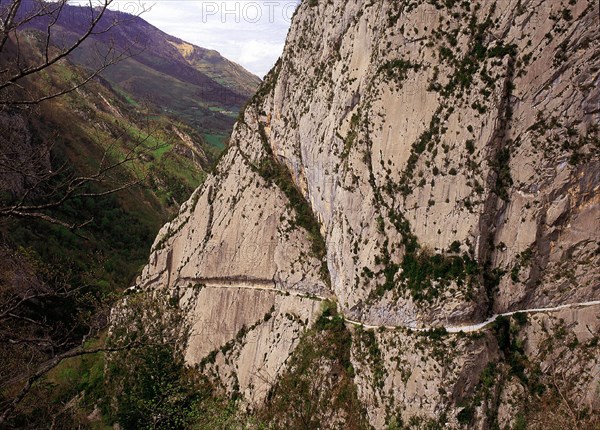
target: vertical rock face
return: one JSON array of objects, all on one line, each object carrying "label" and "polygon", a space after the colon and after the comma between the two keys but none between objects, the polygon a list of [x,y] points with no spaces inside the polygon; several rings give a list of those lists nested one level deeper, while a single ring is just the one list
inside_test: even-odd
[{"label": "vertical rock face", "polygon": [[[484,428],[513,423],[528,394],[532,368],[544,377],[567,371],[565,356],[546,350],[556,332],[579,341],[568,353],[577,355],[584,342],[595,353],[578,360],[575,368],[598,373],[598,307],[585,308],[589,334],[579,330],[579,316],[570,311],[540,313],[467,336],[445,334],[442,329],[429,336],[409,329],[459,326],[479,322],[497,314],[600,300],[600,33],[598,2],[589,0],[546,2],[539,0],[507,0],[503,2],[320,0],[302,2],[294,19],[282,57],[234,128],[230,147],[213,174],[182,208],[179,216],[161,230],[138,286],[176,290],[194,331],[186,357],[258,409],[286,367],[289,355],[320,315],[320,301],[331,299],[346,319],[389,328],[376,331],[352,329],[352,363],[357,394],[373,427],[443,418],[448,425]],[[577,388],[563,388],[591,408],[599,406],[596,375]],[[528,362],[521,379],[509,376],[515,353]]]}]

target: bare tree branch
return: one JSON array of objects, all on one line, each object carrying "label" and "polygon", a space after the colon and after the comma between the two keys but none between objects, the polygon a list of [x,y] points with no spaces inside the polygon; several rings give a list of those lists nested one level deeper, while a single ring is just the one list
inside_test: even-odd
[{"label": "bare tree branch", "polygon": [[[0,4],[0,113],[29,112],[31,107],[82,89],[100,76],[107,68],[139,53],[143,48],[133,41],[124,49],[105,36],[118,25],[123,25],[136,17],[108,20],[106,12],[113,0],[98,0],[99,7],[91,0],[86,7],[86,24],[83,30],[62,39],[60,35],[69,6],[65,0],[28,5],[22,0],[8,0],[8,4]],[[36,270],[29,269],[33,274],[29,280],[18,269],[8,275],[1,273],[0,281],[7,281],[0,290],[0,343],[4,344],[0,352],[22,351],[19,357],[0,371],[3,387],[18,391],[8,395],[0,406],[0,428],[9,419],[37,382],[64,360],[79,356],[122,351],[143,346],[139,339],[93,348],[88,348],[85,342],[106,327],[107,316],[98,309],[96,298],[80,294],[86,285],[72,287],[57,274],[56,279],[45,274],[38,276]],[[32,152],[23,155],[14,150],[0,151],[0,174],[17,176],[23,187],[0,200],[0,219],[10,218],[37,219],[66,228],[79,237],[87,238],[79,232],[94,219],[63,219],[60,210],[68,201],[78,198],[102,198],[138,185],[147,179],[148,171],[136,164],[163,145],[154,143],[154,135],[162,128],[157,125],[137,128],[133,134],[125,128],[117,126],[107,134],[98,132],[97,144],[100,154],[94,165],[86,170],[76,171],[68,161],[56,161],[54,148],[59,135],[49,145],[27,146]],[[77,49],[82,49],[86,40],[96,40],[94,67],[77,67],[75,77],[41,88],[35,85],[35,80],[66,63]],[[57,321],[36,312],[39,307],[66,303],[71,300],[89,300],[94,303],[93,310],[75,314],[72,322]],[[36,51],[31,53],[23,31],[29,28],[36,28]],[[85,336],[81,331],[88,327],[90,331]],[[3,123],[11,125],[11,116]],[[9,135],[3,142],[12,143]]]},{"label": "bare tree branch", "polygon": [[[104,3],[96,17],[92,18],[91,22],[83,35],[79,37],[77,41],[70,46],[62,50],[54,56],[41,64],[32,66],[20,71],[11,77],[0,83],[0,90],[7,87],[20,80],[26,77],[39,72],[51,66],[60,60],[68,56],[80,46],[87,39],[92,35],[96,35],[105,33],[109,31],[117,25],[116,23],[112,23],[107,29],[97,32],[93,32],[104,15],[108,7],[112,2],[112,0],[104,0]],[[90,0],[90,8],[92,11],[92,15],[94,9]],[[19,4],[22,0],[13,0]],[[9,37],[7,33],[5,37]]]},{"label": "bare tree branch", "polygon": [[64,353],[57,355],[40,366],[37,371],[27,378],[26,382],[18,394],[13,399],[10,403],[4,410],[0,416],[0,425],[6,422],[12,412],[26,396],[33,386],[33,384],[66,359],[87,355],[91,355],[99,353],[103,353],[118,352],[140,347],[145,345],[138,342],[132,342],[125,345],[116,347],[103,347],[87,349],[82,345]]},{"label": "bare tree branch", "polygon": [[[0,55],[12,33],[16,43],[16,59],[13,74],[7,77],[0,77],[0,90],[6,90],[13,87],[19,87],[18,83],[25,78],[35,75],[67,58],[87,40],[94,36],[100,36],[108,33],[117,26],[126,25],[147,10],[145,6],[140,3],[140,11],[129,18],[115,19],[109,23],[105,18],[107,10],[114,0],[89,0],[87,7],[89,11],[89,21],[85,29],[75,42],[60,48],[53,43],[53,29],[61,24],[61,18],[69,0],[60,0],[56,2],[48,3],[42,1],[20,20],[16,20],[19,10],[25,3],[21,0],[11,0],[3,26],[0,18]],[[27,99],[9,99],[0,100],[0,104],[4,104],[13,106],[37,104],[64,95],[81,87],[97,76],[108,67],[137,54],[130,49],[138,44],[133,41],[128,51],[116,55],[110,46],[101,64],[94,67],[94,71],[80,82],[65,89],[51,94],[36,98],[32,97]],[[25,29],[27,24],[45,17],[49,19],[45,27],[44,45],[42,49],[42,61],[21,68],[21,52],[19,38],[19,31]],[[0,76],[11,72],[11,67],[6,67],[0,71]],[[52,55],[54,47],[59,51]],[[114,54],[113,58],[109,57]]]},{"label": "bare tree branch", "polygon": [[[45,212],[62,206],[69,200],[82,197],[104,197],[125,190],[143,183],[147,178],[147,173],[142,176],[136,176],[130,180],[122,181],[112,187],[107,181],[111,172],[142,159],[146,155],[159,148],[161,144],[149,146],[146,145],[158,130],[158,126],[151,129],[135,141],[134,145],[128,148],[122,159],[109,163],[109,153],[115,146],[117,141],[124,137],[125,131],[119,134],[103,151],[99,165],[96,171],[89,175],[68,177],[63,181],[52,186],[50,192],[45,197],[44,202],[34,204],[28,203],[29,197],[41,186],[49,183],[55,178],[59,178],[64,172],[66,168],[66,163],[61,166],[57,170],[42,174],[31,186],[27,188],[19,200],[12,204],[0,206],[0,217],[34,218],[58,225],[72,231],[78,230],[87,225],[94,220],[87,220],[83,222],[67,222]],[[109,185],[107,189],[96,191],[89,191],[86,187],[90,184],[96,184]],[[8,160],[2,163],[0,155],[0,166],[9,164]]]},{"label": "bare tree branch", "polygon": [[6,20],[4,21],[0,30],[0,53],[7,42],[9,35],[10,31],[12,31],[15,18],[18,11],[21,5],[22,0],[14,0],[11,4],[8,11]]},{"label": "bare tree branch", "polygon": [[93,71],[81,81],[67,88],[48,95],[27,100],[14,100],[10,101],[10,105],[35,105],[45,101],[60,97],[81,88],[100,75],[105,70],[109,67],[133,56],[133,55],[122,55],[110,60],[109,62],[103,64],[98,68]]}]

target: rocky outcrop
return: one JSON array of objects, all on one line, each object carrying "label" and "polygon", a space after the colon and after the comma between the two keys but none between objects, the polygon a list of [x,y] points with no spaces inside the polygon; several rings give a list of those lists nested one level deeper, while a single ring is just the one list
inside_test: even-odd
[{"label": "rocky outcrop", "polygon": [[[187,361],[196,365],[214,350],[212,371],[231,390],[243,390],[243,396],[255,409],[285,366],[286,359],[315,317],[316,302],[331,298],[345,317],[372,326],[398,326],[398,330],[363,331],[353,334],[352,358],[358,397],[365,406],[370,424],[379,429],[391,423],[437,421],[478,429],[515,421],[520,408],[508,404],[507,396],[529,398],[523,386],[539,360],[540,345],[522,348],[520,342],[536,342],[547,327],[532,322],[518,342],[519,317],[498,319],[494,328],[470,335],[447,335],[441,327],[480,322],[493,314],[600,299],[600,184],[598,3],[585,0],[557,3],[529,0],[481,2],[303,1],[295,17],[283,55],[235,127],[229,149],[210,178],[157,237],[151,259],[137,284],[149,288],[178,288],[198,284],[209,286],[196,295],[181,294],[181,305],[190,309],[190,325],[209,324],[190,340]],[[260,340],[250,349],[243,344],[216,351],[218,344],[225,345],[250,326]],[[506,364],[518,356],[530,361],[519,371]],[[268,368],[269,378],[253,378],[252,367]],[[374,358],[360,349],[362,341],[377,346]],[[426,335],[409,330],[421,327],[440,328]],[[281,317],[281,307],[289,305],[290,324]],[[599,335],[596,323],[588,326],[593,337]],[[540,381],[550,374],[541,366]],[[273,306],[276,318],[264,317]],[[597,316],[598,306],[584,311]],[[581,367],[598,365],[583,359]],[[433,337],[426,346],[420,336]]]}]

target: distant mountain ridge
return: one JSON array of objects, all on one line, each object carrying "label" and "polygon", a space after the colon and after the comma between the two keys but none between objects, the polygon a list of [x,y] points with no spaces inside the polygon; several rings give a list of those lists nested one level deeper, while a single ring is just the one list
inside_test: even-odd
[{"label": "distant mountain ridge", "polygon": [[[182,120],[206,136],[215,137],[222,143],[227,137],[240,110],[256,90],[261,80],[241,66],[221,56],[217,51],[205,49],[169,35],[137,16],[118,11],[106,10],[93,35],[69,57],[71,62],[88,67],[96,67],[102,55],[112,48],[117,52],[132,52],[132,56],[121,61],[105,70],[102,75],[106,80],[139,101],[148,102]],[[53,42],[59,46],[72,43],[86,31],[92,13],[89,8],[66,5],[53,29]],[[50,22],[50,17],[41,17],[30,22],[26,26],[44,32]],[[21,13],[25,15],[33,3],[23,6]],[[111,28],[115,22],[121,23]]]}]

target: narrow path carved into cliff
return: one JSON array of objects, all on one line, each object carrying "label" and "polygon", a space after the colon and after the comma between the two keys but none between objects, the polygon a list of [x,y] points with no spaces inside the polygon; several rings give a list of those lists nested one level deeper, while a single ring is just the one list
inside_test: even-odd
[{"label": "narrow path carved into cliff", "polygon": [[[414,331],[424,332],[434,329],[439,329],[443,328],[450,333],[457,333],[461,332],[468,333],[480,331],[501,317],[506,317],[520,313],[526,314],[541,313],[546,313],[557,312],[562,310],[588,307],[600,305],[600,300],[592,301],[561,305],[556,307],[540,308],[526,309],[497,314],[492,316],[483,322],[471,325],[455,326],[438,326],[417,328],[415,327],[404,327]],[[356,321],[346,319],[347,322],[355,325],[359,325],[365,328],[378,328],[383,327],[387,329],[396,329],[404,326],[385,326],[369,325]]]},{"label": "narrow path carved into cliff", "polygon": [[176,280],[181,288],[186,286],[180,283],[189,284],[200,284],[207,288],[225,288],[249,290],[269,291],[284,296],[292,296],[309,299],[322,301],[329,300],[326,297],[306,292],[283,290],[275,288],[275,284],[272,280],[233,278],[196,278],[183,277]]},{"label": "narrow path carved into cliff", "polygon": [[[501,317],[506,317],[521,313],[527,314],[556,312],[567,309],[572,309],[596,306],[600,306],[600,300],[588,301],[543,308],[535,308],[512,311],[493,315],[484,321],[476,324],[455,326],[449,326],[443,325],[424,327],[404,326],[372,325],[357,321],[347,318],[343,318],[347,323],[369,329],[375,329],[382,328],[393,330],[400,328],[408,329],[413,331],[422,332],[438,329],[444,329],[449,333],[470,333],[481,331]],[[255,284],[251,282],[237,282],[230,280],[219,280],[213,279],[211,282],[206,279],[197,279],[185,278],[185,281],[195,282],[203,284],[206,288],[224,289],[228,288],[233,289],[238,289],[268,291],[274,293],[286,296],[291,296],[322,301],[333,299],[308,293],[293,291],[288,291],[277,289],[271,282],[271,286],[266,286],[270,281],[264,281],[259,284]]]}]

